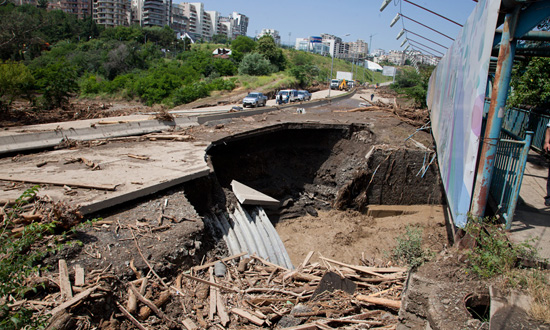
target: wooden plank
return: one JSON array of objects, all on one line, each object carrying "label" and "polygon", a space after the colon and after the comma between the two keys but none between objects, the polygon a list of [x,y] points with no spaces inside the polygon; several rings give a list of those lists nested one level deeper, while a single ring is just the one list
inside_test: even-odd
[{"label": "wooden plank", "polygon": [[182,323],[187,330],[195,330],[199,329],[198,327],[191,319],[187,318],[183,320]]},{"label": "wooden plank", "polygon": [[118,301],[115,301],[116,304],[120,311],[139,329],[142,330],[148,330],[144,326],[127,311]]},{"label": "wooden plank", "polygon": [[72,289],[71,284],[69,278],[68,269],[66,261],[64,259],[60,259],[58,262],[59,268],[59,283],[61,294],[61,298],[64,302],[65,301],[73,297]]},{"label": "wooden plank", "polygon": [[196,272],[201,270],[206,269],[212,266],[214,266],[214,264],[220,261],[225,262],[247,255],[249,253],[244,252],[228,257],[215,261],[199,266],[192,267],[193,272]]},{"label": "wooden plank", "polygon": [[261,319],[245,310],[238,308],[233,308],[230,312],[248,320],[254,324],[261,326],[264,324],[264,320]]},{"label": "wooden plank", "polygon": [[364,295],[357,295],[355,298],[360,301],[366,302],[372,304],[388,307],[396,309],[400,309],[401,305],[401,301],[392,300],[383,298],[372,297]]},{"label": "wooden plank", "polygon": [[302,263],[299,265],[298,270],[300,270],[307,266],[307,265],[312,257],[314,253],[314,251],[310,251],[306,256]]},{"label": "wooden plank", "polygon": [[116,190],[116,185],[109,185],[89,184],[74,182],[69,182],[53,181],[34,179],[25,179],[9,177],[0,177],[0,180],[3,181],[17,182],[39,184],[46,184],[58,186],[63,186],[76,187],[90,189],[103,190],[112,191]]},{"label": "wooden plank", "polygon": [[54,309],[50,311],[46,312],[52,315],[54,315],[74,305],[84,299],[85,299],[99,287],[100,286],[96,286],[94,287],[88,288],[88,289],[76,295],[71,299],[63,303]]},{"label": "wooden plank", "polygon": [[81,265],[77,264],[76,266],[75,264],[75,286],[83,286],[85,283],[85,276],[84,269]]},{"label": "wooden plank", "polygon": [[323,257],[320,257],[321,259],[331,263],[334,264],[350,268],[351,269],[365,273],[371,275],[381,277],[385,277],[384,275],[371,271],[365,267],[346,264],[338,261]]},{"label": "wooden plank", "polygon": [[216,283],[199,278],[183,273],[182,272],[182,276],[195,281],[207,284],[207,285],[214,286],[221,289],[228,291],[237,292],[235,293],[240,293],[240,290],[234,288],[230,288]]},{"label": "wooden plank", "polygon": [[288,272],[290,271],[289,269],[276,264],[270,262],[260,257],[255,254],[250,257],[254,259],[255,259],[263,263],[264,265],[274,267]]},{"label": "wooden plank", "polygon": [[[209,320],[212,321],[214,320],[214,314],[216,313],[217,301],[217,288],[213,286],[210,286],[210,295],[209,316]],[[213,267],[209,267],[209,273],[210,281],[215,283],[215,279],[213,273]]]},{"label": "wooden plank", "polygon": [[225,327],[230,321],[230,319],[225,307],[223,298],[219,290],[216,290],[217,296],[216,301],[217,299],[217,313],[220,318],[220,320],[221,324]]}]

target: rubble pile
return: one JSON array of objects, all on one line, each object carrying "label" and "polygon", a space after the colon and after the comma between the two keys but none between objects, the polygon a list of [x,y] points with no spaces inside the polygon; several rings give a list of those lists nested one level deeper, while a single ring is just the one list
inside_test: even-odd
[{"label": "rubble pile", "polygon": [[12,301],[7,305],[12,309],[23,307],[34,311],[37,316],[48,317],[49,329],[91,329],[102,309],[111,309],[99,323],[99,329],[152,329],[159,328],[182,329],[257,329],[261,328],[316,329],[395,329],[406,268],[349,265],[320,256],[319,262],[311,263],[312,251],[305,260],[294,270],[284,268],[254,255],[247,258],[244,253],[195,267],[180,274],[171,281],[161,278],[151,267],[148,274],[144,276],[131,264],[137,279],[124,283],[120,282],[108,269],[88,271],[77,265],[69,271],[65,260],[59,260],[59,273],[51,276],[34,277],[33,281],[42,281],[47,293],[43,298]]}]

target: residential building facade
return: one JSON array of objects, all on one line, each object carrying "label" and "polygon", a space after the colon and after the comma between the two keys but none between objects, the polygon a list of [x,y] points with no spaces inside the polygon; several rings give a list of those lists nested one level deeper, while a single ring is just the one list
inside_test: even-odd
[{"label": "residential building facade", "polygon": [[266,35],[268,35],[272,36],[276,44],[279,45],[281,44],[281,38],[278,30],[272,29],[267,29],[265,28],[261,30],[261,31],[257,36],[258,39]]},{"label": "residential building facade", "polygon": [[105,26],[106,27],[125,26],[129,25],[130,21],[131,13],[131,4],[129,0],[93,0],[92,5],[93,19],[96,24]]}]

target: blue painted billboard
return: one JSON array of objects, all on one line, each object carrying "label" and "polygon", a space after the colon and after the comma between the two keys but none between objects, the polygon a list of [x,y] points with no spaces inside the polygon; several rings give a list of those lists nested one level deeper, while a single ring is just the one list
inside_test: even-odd
[{"label": "blue painted billboard", "polygon": [[453,220],[457,226],[464,227],[467,221],[467,216],[470,206],[477,161],[482,121],[482,117],[491,52],[501,0],[480,0],[453,43],[432,74],[430,79],[427,99],[438,156],[438,162],[443,183]]}]

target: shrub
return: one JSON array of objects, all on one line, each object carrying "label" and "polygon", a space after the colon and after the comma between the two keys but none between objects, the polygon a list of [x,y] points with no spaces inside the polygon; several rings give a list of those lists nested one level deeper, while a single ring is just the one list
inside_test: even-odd
[{"label": "shrub", "polygon": [[422,248],[422,236],[423,234],[421,229],[407,226],[406,231],[403,237],[396,238],[397,244],[392,253],[392,258],[397,262],[403,264],[408,264],[411,268],[415,268],[423,264],[423,263],[431,258],[432,254],[431,252]]},{"label": "shrub", "polygon": [[42,93],[42,101],[43,105],[46,109],[50,109],[61,106],[67,102],[72,93],[76,92],[78,90],[77,77],[76,71],[74,67],[70,66],[63,60],[59,60],[57,63],[51,64],[43,68],[39,68],[34,72],[37,79],[37,85]]},{"label": "shrub", "polygon": [[34,84],[34,78],[29,69],[23,63],[9,61],[5,62],[0,62],[0,109],[8,109],[15,98],[22,96],[29,96]]},{"label": "shrub", "polygon": [[256,76],[267,75],[275,71],[274,70],[270,62],[261,55],[257,53],[251,53],[253,54],[248,54],[244,56],[239,66],[239,74],[244,75],[251,75]]},{"label": "shrub", "polygon": [[471,270],[480,276],[488,278],[500,274],[508,272],[516,266],[518,257],[522,257],[530,259],[534,259],[536,255],[536,250],[527,242],[519,244],[513,244],[508,241],[506,234],[502,225],[493,225],[485,223],[479,220],[471,219],[466,227],[466,232],[476,240],[476,246],[471,250],[467,254]]}]

